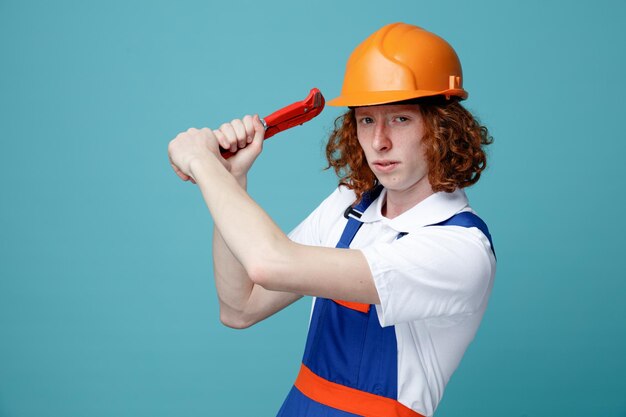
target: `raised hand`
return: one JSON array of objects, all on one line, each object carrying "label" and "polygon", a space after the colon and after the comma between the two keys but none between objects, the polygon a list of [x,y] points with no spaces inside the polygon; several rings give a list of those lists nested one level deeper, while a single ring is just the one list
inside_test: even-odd
[{"label": "raised hand", "polygon": [[[240,119],[236,119],[228,123],[222,124],[219,129],[213,130],[206,128],[199,129],[191,128],[179,134],[169,143],[168,152],[171,165],[176,174],[184,181],[190,181],[195,183],[191,170],[191,164],[195,161],[216,157],[237,180],[241,185],[245,184],[247,172],[262,150],[263,139],[265,130],[257,114],[253,116],[247,115]],[[236,154],[227,160],[221,156],[220,147]]]}]

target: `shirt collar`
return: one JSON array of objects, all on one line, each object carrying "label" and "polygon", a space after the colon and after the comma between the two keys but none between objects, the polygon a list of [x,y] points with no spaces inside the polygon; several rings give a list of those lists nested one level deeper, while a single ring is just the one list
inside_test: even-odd
[{"label": "shirt collar", "polygon": [[444,192],[437,192],[428,197],[410,209],[393,219],[385,218],[382,214],[382,208],[383,204],[386,199],[386,189],[383,189],[379,196],[366,210],[360,219],[361,222],[368,223],[379,221],[383,222],[393,229],[399,232],[409,232],[422,227],[444,221],[468,206],[468,200],[466,194],[462,189],[458,189],[450,193]]}]

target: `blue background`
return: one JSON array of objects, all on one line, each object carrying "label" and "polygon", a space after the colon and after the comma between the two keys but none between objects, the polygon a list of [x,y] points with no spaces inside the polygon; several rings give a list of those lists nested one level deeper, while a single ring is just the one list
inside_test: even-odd
[{"label": "blue background", "polygon": [[[488,169],[480,183],[468,190],[473,205],[491,226],[500,259],[496,284],[483,325],[448,388],[436,416],[626,416],[626,294],[623,208],[624,133],[625,1],[430,1],[346,2],[76,1],[0,1],[0,416],[271,416],[277,411],[298,370],[311,305],[307,299],[247,331],[234,331],[219,324],[210,253],[211,219],[195,186],[180,182],[168,167],[167,142],[187,127],[215,126],[247,113],[267,113],[303,97],[315,85],[331,98],[339,93],[346,59],[358,42],[383,25],[398,20],[420,25],[447,38],[463,61],[468,107],[488,125],[494,137]],[[340,109],[329,108],[315,121],[271,139],[251,174],[250,192],[285,231],[291,229],[334,188],[334,176],[323,169],[322,145]]]}]

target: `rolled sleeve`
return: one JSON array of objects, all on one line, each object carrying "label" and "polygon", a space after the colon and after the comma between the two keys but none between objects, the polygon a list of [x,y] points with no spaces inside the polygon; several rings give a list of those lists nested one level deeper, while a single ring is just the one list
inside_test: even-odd
[{"label": "rolled sleeve", "polygon": [[438,317],[471,314],[479,309],[488,290],[494,266],[488,241],[478,229],[452,226],[428,227],[392,242],[372,245],[361,249],[369,265],[380,300],[380,306],[377,308],[381,325],[387,326],[410,321]]}]

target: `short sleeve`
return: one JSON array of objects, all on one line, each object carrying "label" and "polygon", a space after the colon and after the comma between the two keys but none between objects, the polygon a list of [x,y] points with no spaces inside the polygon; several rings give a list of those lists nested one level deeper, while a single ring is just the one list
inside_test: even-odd
[{"label": "short sleeve", "polygon": [[405,322],[431,318],[471,314],[479,310],[489,290],[494,275],[495,263],[488,240],[478,229],[455,226],[430,226],[409,234],[390,243],[379,243],[361,249],[370,267],[380,299],[379,317],[382,325],[387,326]]}]

